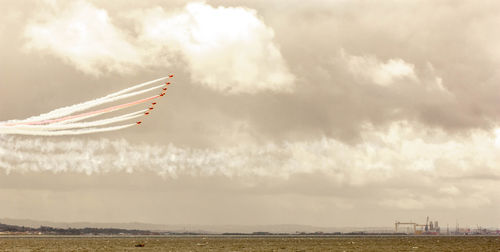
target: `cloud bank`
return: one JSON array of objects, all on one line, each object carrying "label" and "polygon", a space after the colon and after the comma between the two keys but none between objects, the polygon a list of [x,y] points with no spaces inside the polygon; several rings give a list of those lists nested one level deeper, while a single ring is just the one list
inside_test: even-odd
[{"label": "cloud bank", "polygon": [[442,130],[426,128],[420,125],[402,121],[393,123],[387,128],[376,128],[369,124],[365,125],[361,136],[362,142],[351,145],[329,138],[324,138],[313,141],[297,142],[286,142],[282,144],[249,144],[221,149],[207,149],[185,148],[173,146],[135,145],[123,140],[83,140],[59,141],[42,138],[28,138],[3,136],[0,148],[2,156],[2,168],[7,172],[48,171],[59,172],[80,172],[88,174],[118,171],[134,171],[149,170],[168,177],[175,177],[180,174],[200,176],[217,174],[229,177],[248,176],[278,177],[286,179],[292,174],[321,172],[334,178],[340,183],[361,184],[394,178],[401,172],[419,172],[432,174],[439,177],[477,176],[486,171],[495,176],[500,176],[500,171],[495,164],[500,162],[500,149],[498,145],[498,136],[491,132],[478,130],[469,135],[451,136]]},{"label": "cloud bank", "polygon": [[176,179],[180,177],[224,177],[255,186],[263,181],[288,181],[283,185],[299,183],[305,179],[309,181],[319,176],[328,183],[328,187],[339,188],[346,192],[348,188],[372,188],[384,195],[384,199],[379,201],[379,206],[406,209],[418,209],[437,206],[436,200],[448,201],[444,208],[467,207],[474,208],[491,204],[495,185],[500,179],[500,170],[497,165],[500,161],[499,137],[493,133],[479,130],[468,135],[452,136],[441,130],[422,127],[417,124],[401,121],[384,128],[377,128],[368,124],[363,127],[362,142],[351,145],[329,138],[299,142],[286,142],[282,144],[249,144],[220,149],[207,149],[185,148],[172,145],[164,146],[130,143],[125,140],[83,140],[59,141],[40,138],[28,138],[3,136],[0,143],[0,168],[7,173],[38,172],[100,174],[153,172],[167,179]]},{"label": "cloud bank", "polygon": [[[108,73],[133,73],[145,68],[164,69],[174,64],[185,62],[193,81],[211,89],[231,94],[246,93],[253,94],[262,91],[288,92],[293,88],[294,76],[290,73],[277,45],[274,41],[274,31],[259,18],[255,10],[241,7],[220,7],[216,8],[204,3],[190,3],[181,9],[167,10],[162,7],[125,11],[113,19],[105,9],[99,8],[88,2],[78,1],[67,3],[56,1],[28,23],[25,29],[25,36],[27,40],[25,47],[28,51],[37,51],[57,57],[70,64],[83,73],[96,76]],[[118,25],[120,19],[128,25]]]}]

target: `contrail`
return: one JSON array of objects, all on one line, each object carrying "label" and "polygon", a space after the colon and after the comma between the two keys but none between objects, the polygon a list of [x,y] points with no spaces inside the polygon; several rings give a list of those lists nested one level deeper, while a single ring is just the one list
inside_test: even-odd
[{"label": "contrail", "polygon": [[[74,135],[94,133],[123,129],[141,123],[140,121],[136,123],[107,127],[95,128],[98,126],[106,126],[116,123],[134,119],[149,114],[148,111],[153,109],[153,107],[122,115],[118,115],[99,120],[82,122],[83,120],[145,103],[164,96],[166,91],[166,87],[170,82],[161,85],[149,86],[162,80],[174,77],[172,75],[143,83],[119,91],[97,99],[65,107],[56,109],[50,112],[23,120],[11,120],[4,122],[0,122],[0,134],[32,135],[47,136]],[[126,103],[116,105],[101,109],[75,114],[73,113],[84,111],[100,105],[117,101],[127,98],[141,95],[158,89],[162,92],[161,94],[147,97]],[[157,104],[154,101],[152,105]]]}]

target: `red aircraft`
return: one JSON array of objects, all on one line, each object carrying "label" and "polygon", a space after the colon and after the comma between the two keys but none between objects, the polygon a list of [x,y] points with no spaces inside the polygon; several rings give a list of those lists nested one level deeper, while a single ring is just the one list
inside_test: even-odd
[{"label": "red aircraft", "polygon": [[172,75],[169,75],[169,79],[170,78],[174,77],[173,73]]},{"label": "red aircraft", "polygon": [[152,105],[156,105],[158,103],[154,102],[153,101]]},{"label": "red aircraft", "polygon": [[160,96],[164,96],[165,94],[166,93],[161,93]]},{"label": "red aircraft", "polygon": [[163,91],[166,91],[167,89],[168,88],[163,88]]},{"label": "red aircraft", "polygon": [[164,83],[167,85],[168,85],[171,83],[169,82]]},{"label": "red aircraft", "polygon": [[135,123],[138,124],[138,125],[142,123],[143,122],[139,121]]},{"label": "red aircraft", "polygon": [[155,108],[151,107],[150,106],[149,110],[153,110]]},{"label": "red aircraft", "polygon": [[145,115],[149,115],[149,112],[146,112]]}]

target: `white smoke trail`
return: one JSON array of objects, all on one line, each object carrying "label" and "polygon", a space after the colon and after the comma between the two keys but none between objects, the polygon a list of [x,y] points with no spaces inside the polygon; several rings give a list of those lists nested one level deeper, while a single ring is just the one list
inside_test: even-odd
[{"label": "white smoke trail", "polygon": [[61,130],[81,128],[87,128],[91,127],[102,126],[125,121],[140,117],[144,115],[144,111],[148,110],[142,110],[136,112],[105,119],[88,122],[77,123],[65,124],[53,125],[55,124],[41,125],[23,125],[4,127],[6,126],[0,126],[0,132],[4,132],[9,133],[7,132],[15,130],[28,131],[46,131]]},{"label": "white smoke trail", "polygon": [[85,134],[105,132],[118,130],[127,128],[136,125],[135,123],[131,124],[121,125],[111,127],[99,128],[89,128],[74,130],[45,131],[31,130],[18,129],[14,128],[10,129],[6,129],[1,133],[12,135],[20,135],[43,136],[52,136],[75,135],[80,135]]},{"label": "white smoke trail", "polygon": [[2,123],[5,124],[11,124],[32,122],[51,119],[68,115],[81,111],[82,111],[101,105],[123,99],[135,96],[163,87],[165,85],[158,85],[154,87],[139,91],[128,94],[127,93],[133,90],[144,87],[165,79],[170,77],[163,77],[158,79],[139,84],[134,86],[93,100],[56,109],[51,111],[47,113],[21,120],[10,120]]},{"label": "white smoke trail", "polygon": [[124,89],[120,91],[107,95],[106,97],[110,98],[116,96],[130,92],[130,91],[144,87],[165,79],[171,78],[170,76],[166,76],[166,77],[159,78],[155,80],[150,81],[136,85],[132,87]]},{"label": "white smoke trail", "polygon": [[[37,122],[38,121],[49,120],[54,118],[66,116],[74,113],[82,111],[104,104],[109,103],[131,97],[139,95],[144,93],[149,92],[162,87],[163,85],[159,85],[154,87],[139,91],[133,92],[133,93],[116,96],[109,98],[104,99],[102,98],[97,99],[83,103],[62,108],[54,110],[48,113],[35,117],[31,117],[31,119],[13,121],[9,121],[2,123],[5,125],[12,125]],[[96,115],[102,115],[108,112],[104,112]],[[90,115],[86,118],[93,117]]]},{"label": "white smoke trail", "polygon": [[23,135],[50,136],[73,135],[95,133],[123,129],[131,126],[135,124],[129,124],[110,127],[105,127],[95,128],[101,126],[108,126],[112,124],[129,120],[142,116],[149,110],[141,110],[126,114],[104,119],[87,122],[78,122],[86,119],[112,112],[133,106],[156,99],[164,95],[164,93],[117,105],[101,109],[78,114],[73,113],[83,111],[96,106],[121,100],[130,97],[136,96],[161,88],[164,84],[146,88],[147,86],[164,79],[173,77],[173,74],[168,76],[136,85],[94,100],[57,109],[50,112],[23,120],[12,120],[5,122],[0,122],[0,134]]},{"label": "white smoke trail", "polygon": [[[113,111],[108,111],[100,114],[94,114],[70,119],[58,122],[53,123],[50,125],[62,125],[76,122],[84,120],[90,118],[100,115],[107,114],[105,113],[115,112]],[[123,117],[130,116],[147,112],[150,109],[145,109],[143,110],[142,110],[134,112],[120,116],[118,117]]]}]

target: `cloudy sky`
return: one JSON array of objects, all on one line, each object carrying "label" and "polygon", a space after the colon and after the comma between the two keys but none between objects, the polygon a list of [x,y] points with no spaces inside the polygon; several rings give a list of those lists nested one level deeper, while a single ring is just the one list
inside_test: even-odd
[{"label": "cloudy sky", "polygon": [[26,218],[51,221],[144,222],[167,224],[247,225],[260,224],[303,224],[321,226],[392,226],[395,220],[424,222],[426,216],[454,227],[456,223],[497,227],[500,223],[500,34],[499,1],[382,1],[155,1],[18,1],[2,0],[0,4],[0,121],[28,118],[65,106],[93,99],[136,84],[174,73],[175,81],[161,105],[142,125],[112,132],[85,135],[49,137],[0,135],[0,218]]}]

